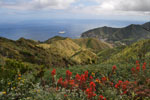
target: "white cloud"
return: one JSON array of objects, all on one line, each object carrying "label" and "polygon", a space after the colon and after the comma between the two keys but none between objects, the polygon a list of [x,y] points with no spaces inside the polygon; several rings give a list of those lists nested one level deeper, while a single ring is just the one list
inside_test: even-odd
[{"label": "white cloud", "polygon": [[68,7],[74,2],[77,0],[25,0],[19,1],[21,0],[16,0],[9,2],[7,2],[3,0],[1,0],[0,3],[0,7],[14,9],[24,10],[33,9],[64,9]]},{"label": "white cloud", "polygon": [[99,4],[97,5],[88,6],[80,7],[75,7],[77,8],[72,10],[75,12],[85,13],[89,14],[88,13],[96,15],[117,15],[128,16],[126,15],[131,16],[149,16],[150,14],[150,0],[93,0]]},{"label": "white cloud", "polygon": [[[5,8],[23,10],[27,10],[27,14],[29,10],[30,11],[34,11],[32,12],[35,13],[37,12],[33,10],[42,9],[65,9],[65,14],[75,15],[75,13],[78,17],[78,15],[97,16],[101,16],[106,15],[111,17],[114,16],[140,16],[145,17],[150,16],[150,0],[9,0],[9,3],[8,0],[0,0],[0,8]],[[58,12],[56,11],[58,14],[58,16],[60,12],[58,10]],[[90,2],[94,4],[89,4]],[[72,5],[70,4],[75,3]],[[22,10],[21,12],[23,12]],[[55,11],[53,12],[55,13]]]},{"label": "white cloud", "polygon": [[150,11],[150,0],[95,0],[99,3],[100,3],[99,7],[104,10],[112,10],[127,11]]}]

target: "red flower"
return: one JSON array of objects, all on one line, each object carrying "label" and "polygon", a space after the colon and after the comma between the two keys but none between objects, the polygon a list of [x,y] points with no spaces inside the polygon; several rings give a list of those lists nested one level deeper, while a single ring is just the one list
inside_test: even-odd
[{"label": "red flower", "polygon": [[95,87],[96,87],[95,83],[94,82],[90,82],[90,90],[92,91],[96,91]]},{"label": "red flower", "polygon": [[128,83],[130,82],[126,80],[123,84],[126,85],[130,84]]},{"label": "red flower", "polygon": [[92,78],[94,77],[90,76],[90,80],[94,79]]},{"label": "red flower", "polygon": [[59,78],[58,82],[56,83],[62,85],[63,78]]},{"label": "red flower", "polygon": [[134,67],[131,69],[132,73],[135,73],[135,68]]},{"label": "red flower", "polygon": [[143,71],[146,69],[146,63],[144,62],[142,67]]},{"label": "red flower", "polygon": [[81,78],[79,74],[76,74],[76,77],[75,77],[78,82],[79,80],[80,82]]},{"label": "red flower", "polygon": [[112,70],[116,70],[117,68],[115,64],[112,68]]},{"label": "red flower", "polygon": [[87,94],[91,91],[90,90],[88,87],[86,90],[86,94]]},{"label": "red flower", "polygon": [[86,82],[85,75],[81,75],[81,83],[82,83]]},{"label": "red flower", "polygon": [[122,92],[125,94],[128,92],[126,91]]},{"label": "red flower", "polygon": [[86,80],[88,77],[88,71],[85,71],[85,75],[84,73],[85,77]]},{"label": "red flower", "polygon": [[56,69],[53,69],[51,73],[51,74],[53,77],[56,73]]},{"label": "red flower", "polygon": [[118,82],[119,84],[123,83],[120,79]]},{"label": "red flower", "polygon": [[56,73],[56,69],[53,69],[51,73],[53,82],[55,81],[54,76]]},{"label": "red flower", "polygon": [[137,71],[140,71],[140,67],[138,65],[136,68]]},{"label": "red flower", "polygon": [[107,81],[107,78],[106,77],[102,77],[102,81]]},{"label": "red flower", "polygon": [[94,82],[90,82],[90,87],[96,87],[96,86]]},{"label": "red flower", "polygon": [[125,90],[127,88],[126,85],[122,85],[122,89]]},{"label": "red flower", "polygon": [[70,80],[71,75],[72,77],[72,71],[71,73],[68,69],[66,72],[66,79],[69,80]]},{"label": "red flower", "polygon": [[123,95],[127,93],[127,91],[125,91],[120,95]]},{"label": "red flower", "polygon": [[115,88],[119,88],[119,84],[117,84],[116,83]]},{"label": "red flower", "polygon": [[101,94],[98,99],[99,100],[106,100],[106,98],[104,98]]},{"label": "red flower", "polygon": [[68,82],[66,79],[62,84],[64,88],[67,88]]},{"label": "red flower", "polygon": [[137,60],[136,63],[137,64],[140,62]]},{"label": "red flower", "polygon": [[134,82],[135,86],[137,83],[135,80]]},{"label": "red flower", "polygon": [[93,97],[97,95],[90,89],[92,88],[87,88],[86,90],[86,94],[87,94],[89,99],[93,98]]},{"label": "red flower", "polygon": [[101,95],[98,97],[101,99],[103,99],[103,96]]},{"label": "red flower", "polygon": [[64,93],[64,97],[67,97],[66,93],[65,95]]},{"label": "red flower", "polygon": [[74,80],[69,80],[69,84],[73,86],[75,85]]}]

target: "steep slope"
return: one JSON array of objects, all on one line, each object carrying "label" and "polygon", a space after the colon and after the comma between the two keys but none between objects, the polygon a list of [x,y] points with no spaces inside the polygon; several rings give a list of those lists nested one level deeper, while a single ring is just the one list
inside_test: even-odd
[{"label": "steep slope", "polygon": [[149,39],[150,37],[150,22],[146,23],[142,25],[135,25],[133,24],[126,27],[121,28],[117,28],[105,27],[107,26],[103,27],[102,27],[94,29],[88,31],[83,33],[81,36],[83,38],[95,37],[99,39],[107,42],[112,43],[117,45],[119,43],[125,45],[123,44],[127,44],[128,45],[140,40],[145,39]]},{"label": "steep slope", "polygon": [[144,24],[141,26],[148,31],[150,31],[150,22],[148,22]]},{"label": "steep slope", "polygon": [[100,51],[101,50],[108,48],[112,48],[113,46],[112,45],[105,42],[103,42],[95,38],[81,38],[79,39],[73,39],[73,41],[83,48],[87,48],[96,53]]},{"label": "steep slope", "polygon": [[26,39],[22,38],[16,41],[11,40],[4,38],[0,38],[0,55],[2,55],[4,57],[18,60],[35,64],[50,66],[58,66],[62,67],[67,66],[78,64],[86,64],[97,63],[98,59],[98,56],[92,51],[97,51],[102,50],[106,48],[111,48],[111,45],[108,44],[104,42],[98,41],[100,40],[89,38],[91,39],[74,39],[59,37],[54,37],[44,42],[42,42]]},{"label": "steep slope", "polygon": [[[98,63],[98,56],[94,53],[88,50],[84,49],[81,50],[73,55],[72,56],[70,59],[81,64],[95,64]],[[87,62],[88,62],[89,63],[87,63]]]},{"label": "steep slope", "polygon": [[99,58],[99,62],[101,63],[106,61],[112,57],[113,56],[114,56],[123,50],[126,46],[120,46],[118,47],[105,49],[99,52],[97,55]]},{"label": "steep slope", "polygon": [[[64,45],[68,44],[66,42],[70,43],[69,42],[71,43],[69,44],[74,44],[74,45],[76,44],[75,48],[76,47],[80,48],[78,47],[79,45],[80,47],[81,48],[88,49],[96,53],[100,51],[101,50],[108,48],[112,48],[114,47],[110,44],[106,42],[100,41],[99,39],[95,38],[83,38],[73,39],[65,37],[56,36],[54,37],[49,39],[43,43],[43,45],[48,44],[50,44],[58,48],[59,46],[59,50],[61,48],[68,49],[68,47]],[[46,49],[46,46],[45,47]]]},{"label": "steep slope", "polygon": [[97,38],[101,40],[105,41],[109,40],[111,35],[114,35],[112,34],[120,29],[121,28],[115,28],[104,26],[104,27],[93,29],[86,32],[82,33],[81,37],[83,38],[92,37]]},{"label": "steep slope", "polygon": [[52,66],[63,66],[72,65],[76,63],[67,59],[67,58],[60,55],[55,52],[57,49],[54,49],[46,50],[37,46],[40,43],[31,40],[23,39],[24,38],[17,40],[19,41],[13,41],[8,39],[2,38],[0,38],[0,54],[5,57],[15,59],[20,60],[24,62],[27,62],[41,65]]},{"label": "steep slope", "polygon": [[122,50],[116,54],[110,57],[107,61],[108,62],[131,62],[136,60],[140,60],[138,59],[145,61],[143,60],[147,60],[149,59],[150,61],[150,39],[146,39],[148,40],[142,40],[131,45],[126,47],[126,48]]},{"label": "steep slope", "polygon": [[[91,49],[87,48],[87,46],[85,45],[88,45],[84,43],[87,43],[85,42],[83,40],[87,41],[88,39],[75,39],[65,38],[61,39],[63,38],[59,39],[61,38],[58,39],[58,37],[54,37],[53,39],[52,37],[52,40],[56,40],[55,42],[51,42],[45,43],[47,42],[47,40],[44,44],[39,44],[38,46],[42,47],[42,45],[46,45],[48,46],[42,48],[50,47],[46,49],[53,49],[54,51],[54,48],[58,50],[57,52],[60,56],[61,55],[65,57],[68,57],[70,60],[75,62],[79,64],[86,64],[93,63],[97,63],[98,58],[96,54],[92,52],[92,49],[91,51],[92,47]],[[100,41],[98,40],[99,41],[94,41],[94,43],[96,43]],[[51,41],[51,39],[48,40],[49,41]],[[92,39],[90,39],[90,40],[94,40]],[[83,41],[81,41],[79,40],[81,40]],[[102,43],[101,44],[102,46]]]},{"label": "steep slope", "polygon": [[[54,41],[56,42],[44,43],[38,44],[37,46],[41,47],[48,50],[49,49],[54,49],[52,50],[56,49],[58,53],[59,54],[66,57],[70,57],[81,49],[81,48],[78,44],[74,43],[71,39],[67,38],[62,40],[61,39],[59,40]],[[59,53],[58,51],[59,49]]]},{"label": "steep slope", "polygon": [[150,31],[145,30],[141,25],[132,25],[134,24],[130,25],[117,31],[118,32],[115,32],[113,36],[116,36],[111,38],[115,39],[113,40],[116,41],[120,41],[126,44],[131,44],[137,41],[142,39],[146,39],[150,38]]}]

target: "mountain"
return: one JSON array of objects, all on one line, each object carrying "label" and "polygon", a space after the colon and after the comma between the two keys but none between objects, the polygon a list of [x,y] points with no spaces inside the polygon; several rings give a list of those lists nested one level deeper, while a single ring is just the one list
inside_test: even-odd
[{"label": "mountain", "polygon": [[[15,41],[0,37],[0,55],[7,58],[14,59],[25,62],[28,62],[33,64],[46,65],[47,67],[54,66],[58,66],[62,67],[79,64],[84,65],[84,64],[88,64],[97,63],[98,59],[98,57],[94,51],[94,49],[101,50],[105,49],[106,48],[111,48],[111,45],[107,43],[102,42],[93,38],[87,39],[73,39],[65,37],[61,37],[57,36],[52,38],[51,38],[46,41],[43,42],[37,41],[21,38],[19,40]],[[87,45],[90,44],[90,46]],[[85,41],[87,42],[82,42]]]},{"label": "mountain", "polygon": [[94,37],[99,39],[100,40],[108,42],[116,45],[120,44],[127,45],[131,44],[139,40],[145,39],[149,39],[150,37],[150,22],[146,23],[142,25],[136,25],[132,24],[126,27],[120,28],[116,28],[108,27],[106,26],[90,30],[83,33],[82,33],[81,37],[84,38]]},{"label": "mountain", "polygon": [[148,22],[144,24],[141,26],[148,31],[150,31],[150,22]]}]

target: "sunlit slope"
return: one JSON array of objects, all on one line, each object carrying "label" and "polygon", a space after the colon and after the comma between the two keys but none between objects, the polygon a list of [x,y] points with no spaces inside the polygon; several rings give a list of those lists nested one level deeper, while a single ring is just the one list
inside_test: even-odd
[{"label": "sunlit slope", "polygon": [[69,66],[77,64],[88,64],[97,63],[97,62],[99,58],[95,53],[106,48],[111,48],[112,46],[106,43],[105,43],[93,38],[87,39],[75,39],[60,37],[56,36],[44,42],[41,42],[27,39],[21,38],[18,40],[17,41],[11,40],[4,38],[0,38],[0,54],[4,57],[14,59],[25,62],[27,62],[35,64],[50,66]]},{"label": "sunlit slope", "polygon": [[116,54],[110,57],[108,61],[107,59],[107,62],[132,62],[136,60],[144,60],[142,61],[150,59],[150,39],[146,39],[148,40],[142,40],[131,45],[126,47],[126,48],[122,50]]},{"label": "sunlit slope", "polygon": [[89,49],[94,52],[96,53],[100,51],[101,50],[108,48],[112,48],[112,45],[108,43],[104,42],[101,41],[95,38],[81,38],[79,39],[74,39],[73,41],[83,48],[85,48]]}]

